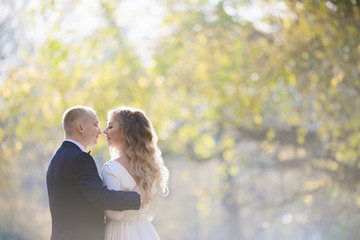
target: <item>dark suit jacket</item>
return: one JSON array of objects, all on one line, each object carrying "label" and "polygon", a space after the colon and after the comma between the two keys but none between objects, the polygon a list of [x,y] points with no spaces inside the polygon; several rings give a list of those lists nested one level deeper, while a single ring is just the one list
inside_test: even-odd
[{"label": "dark suit jacket", "polygon": [[52,240],[104,240],[104,210],[137,210],[140,206],[140,196],[135,192],[112,191],[107,189],[99,176],[95,162],[89,153],[84,152],[72,142],[64,141],[51,160],[48,169],[46,177],[50,209],[52,220]]}]

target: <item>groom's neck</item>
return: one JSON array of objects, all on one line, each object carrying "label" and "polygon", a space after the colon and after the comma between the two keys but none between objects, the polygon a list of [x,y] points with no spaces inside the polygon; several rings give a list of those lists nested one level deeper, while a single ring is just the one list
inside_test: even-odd
[{"label": "groom's neck", "polygon": [[65,136],[65,139],[67,139],[75,141],[82,145],[86,151],[87,146],[84,144],[84,140],[83,142],[82,139],[78,137],[74,136]]}]

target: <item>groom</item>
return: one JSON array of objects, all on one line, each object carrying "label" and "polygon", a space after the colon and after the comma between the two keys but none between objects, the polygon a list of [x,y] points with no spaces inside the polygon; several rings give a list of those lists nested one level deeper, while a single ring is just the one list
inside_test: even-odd
[{"label": "groom", "polygon": [[52,219],[52,231],[51,240],[99,240],[104,239],[104,210],[135,210],[139,209],[141,201],[141,189],[136,189],[137,192],[114,191],[106,189],[99,175],[96,165],[91,155],[84,151],[89,147],[97,144],[98,137],[102,132],[98,125],[99,121],[94,110],[88,107],[82,106],[74,106],[65,111],[63,117],[62,124],[65,135],[65,139],[60,147],[51,159],[46,176],[50,210]]}]

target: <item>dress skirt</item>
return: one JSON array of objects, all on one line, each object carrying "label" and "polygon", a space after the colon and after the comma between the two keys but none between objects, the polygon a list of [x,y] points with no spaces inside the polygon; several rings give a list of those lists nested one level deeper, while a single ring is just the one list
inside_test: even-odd
[{"label": "dress skirt", "polygon": [[121,220],[119,221],[111,221],[107,222],[105,232],[105,240],[159,240],[159,237],[153,225],[150,221],[146,220],[139,220],[141,221],[133,220]]}]

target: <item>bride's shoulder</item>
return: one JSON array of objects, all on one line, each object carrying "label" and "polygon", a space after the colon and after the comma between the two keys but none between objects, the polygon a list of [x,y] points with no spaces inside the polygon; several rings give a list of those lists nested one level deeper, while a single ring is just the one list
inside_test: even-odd
[{"label": "bride's shoulder", "polygon": [[117,163],[113,160],[109,160],[111,161],[106,162],[103,167],[101,171],[101,172],[103,176],[107,176],[120,177],[121,175],[122,170],[118,163]]},{"label": "bride's shoulder", "polygon": [[114,160],[110,160],[106,162],[105,162],[102,168],[102,171],[108,171],[113,168],[114,168]]},{"label": "bride's shoulder", "polygon": [[113,160],[108,160],[110,161],[105,162],[103,166],[103,167],[108,166],[112,164]]}]

